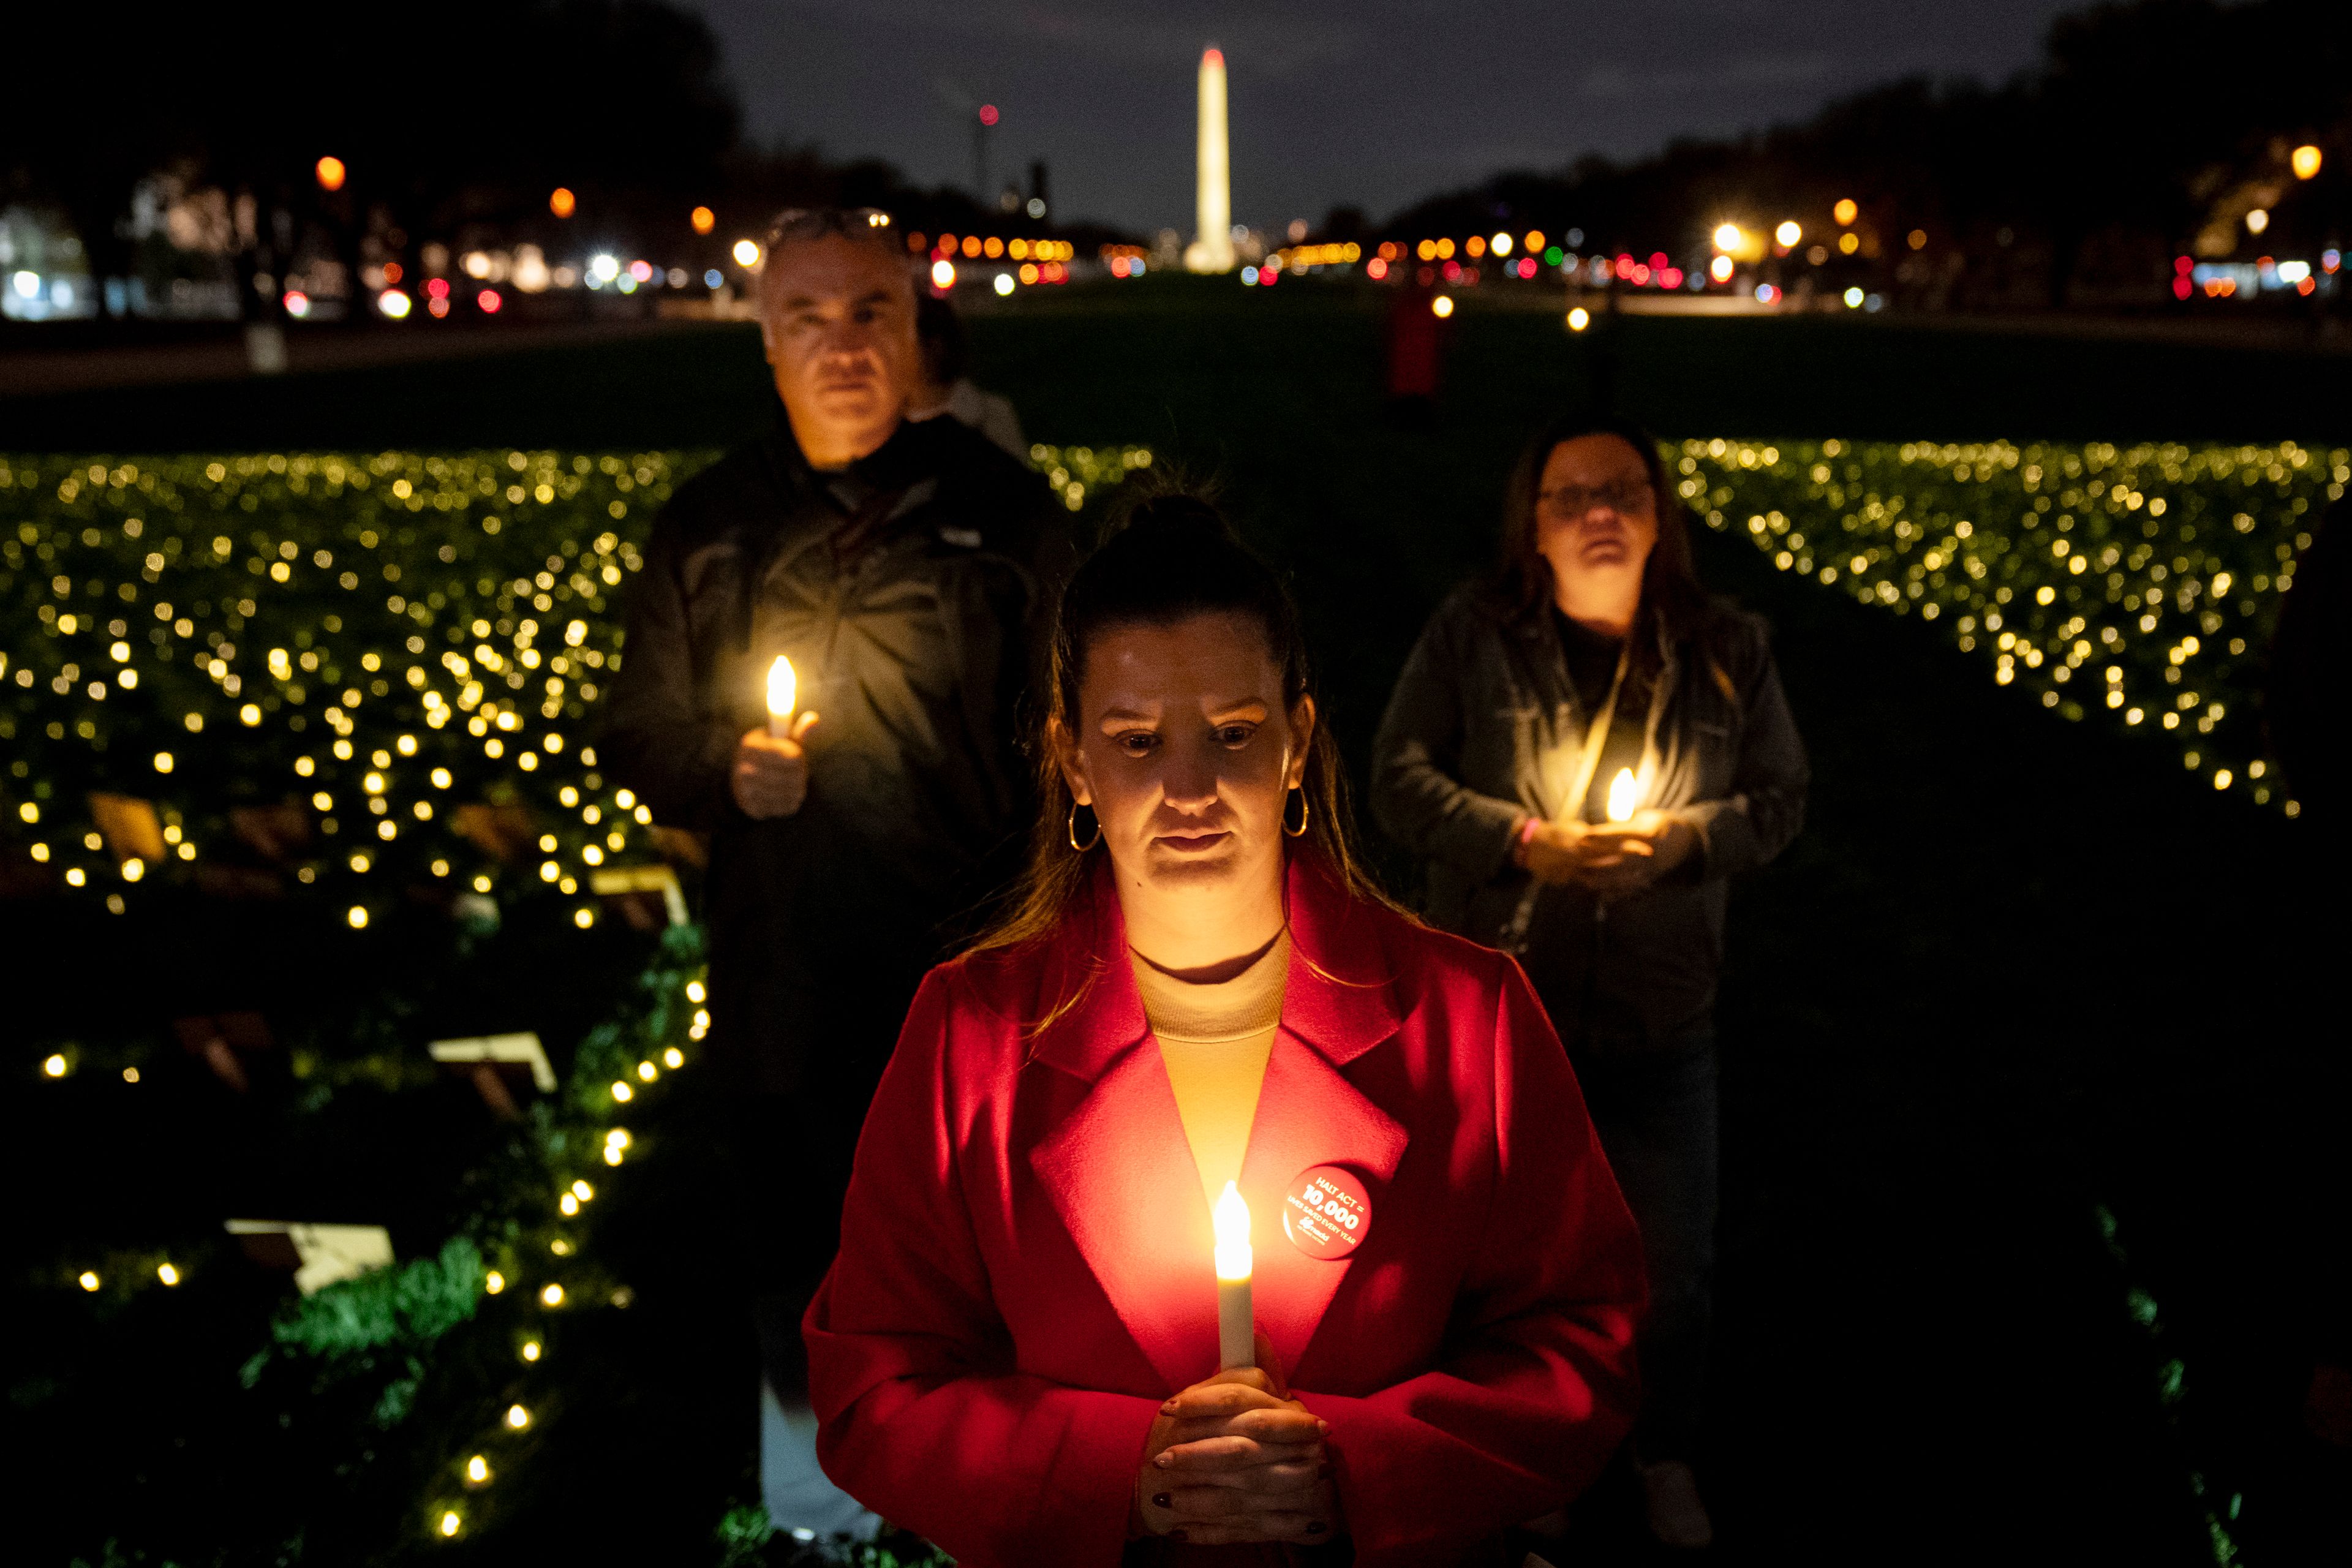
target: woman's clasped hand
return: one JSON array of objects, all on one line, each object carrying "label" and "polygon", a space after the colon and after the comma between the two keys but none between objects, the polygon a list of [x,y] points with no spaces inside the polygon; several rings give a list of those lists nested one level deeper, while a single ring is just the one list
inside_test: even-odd
[{"label": "woman's clasped hand", "polygon": [[[1278,1376],[1252,1366],[1222,1372],[1178,1393],[1162,1405],[1147,1440],[1137,1490],[1138,1515],[1147,1531],[1195,1544],[1328,1542],[1339,1534],[1338,1501],[1324,1439],[1329,1426],[1287,1394]],[[1280,1370],[1263,1334],[1257,1340],[1260,1361]]]},{"label": "woman's clasped hand", "polygon": [[1630,898],[1682,867],[1697,845],[1696,833],[1686,821],[1671,813],[1644,809],[1628,822],[1603,824],[1537,820],[1517,850],[1518,862],[1539,881],[1552,885],[1581,885],[1604,900]]}]

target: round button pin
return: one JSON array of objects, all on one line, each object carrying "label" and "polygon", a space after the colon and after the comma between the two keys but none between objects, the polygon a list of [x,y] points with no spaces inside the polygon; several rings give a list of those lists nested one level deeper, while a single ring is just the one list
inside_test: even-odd
[{"label": "round button pin", "polygon": [[1370,1204],[1366,1190],[1357,1176],[1337,1165],[1318,1165],[1300,1173],[1286,1188],[1282,1217],[1285,1235],[1304,1255],[1326,1260],[1344,1258],[1359,1245],[1369,1228]]}]

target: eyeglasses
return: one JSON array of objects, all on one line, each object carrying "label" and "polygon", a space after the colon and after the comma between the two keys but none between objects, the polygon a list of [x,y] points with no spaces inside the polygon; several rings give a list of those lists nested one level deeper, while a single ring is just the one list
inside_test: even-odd
[{"label": "eyeglasses", "polygon": [[777,216],[769,227],[766,249],[772,250],[779,243],[794,240],[807,240],[838,236],[859,238],[872,237],[876,231],[887,229],[893,223],[889,213],[867,206],[852,208],[824,207],[787,209]]},{"label": "eyeglasses", "polygon": [[1538,500],[1542,508],[1561,515],[1581,518],[1596,508],[1605,506],[1618,512],[1648,512],[1654,505],[1654,489],[1648,479],[1627,477],[1597,487],[1562,486],[1540,491]]}]

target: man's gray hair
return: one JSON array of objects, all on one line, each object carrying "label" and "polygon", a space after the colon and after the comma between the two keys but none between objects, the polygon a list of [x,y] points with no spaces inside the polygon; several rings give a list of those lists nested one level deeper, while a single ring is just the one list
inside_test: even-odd
[{"label": "man's gray hair", "polygon": [[905,261],[898,230],[890,214],[877,208],[822,206],[787,209],[772,219],[764,237],[758,295],[762,315],[773,305],[769,279],[773,270],[771,264],[779,248],[796,243],[835,237],[876,247],[904,267]]}]

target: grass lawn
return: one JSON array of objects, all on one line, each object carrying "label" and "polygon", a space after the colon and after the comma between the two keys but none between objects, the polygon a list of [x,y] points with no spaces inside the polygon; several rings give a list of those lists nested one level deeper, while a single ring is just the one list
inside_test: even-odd
[{"label": "grass lawn", "polygon": [[[2341,894],[2310,886],[2295,823],[2183,773],[2176,743],[2063,719],[1952,648],[1947,632],[1774,568],[1744,541],[1701,531],[1707,580],[1769,616],[1817,776],[1807,833],[1736,897],[1725,999],[1726,1188],[1716,1413],[1704,1468],[1728,1559],[1895,1561],[2016,1555],[2184,1563],[2213,1561],[2209,1510],[2253,1562],[2307,1561],[2343,1542],[2344,1456],[2301,1438],[2294,1416],[2322,1299],[2343,1302],[2341,1121],[2352,1075],[2317,1004],[2335,936],[2307,912]],[[1357,763],[1409,642],[1440,595],[1488,558],[1502,474],[1522,433],[1549,405],[1609,391],[1674,437],[2336,441],[2348,426],[2341,361],[2042,339],[1988,340],[1877,321],[1617,321],[1614,340],[1570,339],[1549,315],[1464,310],[1434,426],[1392,429],[1380,410],[1380,318],[1360,294],[1309,287],[1175,286],[1027,299],[972,321],[981,379],[1014,397],[1035,439],[1101,446],[1133,441],[1223,487],[1244,530],[1294,574],[1321,658],[1328,714]],[[739,434],[756,410],[761,371],[748,331],[702,328],[620,346],[213,389],[76,395],[1,412],[12,448],[90,451],[561,445],[565,450],[711,446]],[[585,1401],[551,1507],[610,1508],[621,1454],[650,1452],[640,1400]],[[15,948],[88,975],[105,917],[57,923],[10,914]],[[1580,1520],[1588,1561],[1637,1558],[1623,1476],[1606,1481]],[[127,959],[196,984],[183,933],[148,927]],[[749,1437],[749,1402],[704,1394],[691,1409]],[[2126,1309],[2135,1288],[2160,1309],[2155,1339]],[[673,1349],[664,1376],[687,1380],[709,1363]],[[666,1468],[673,1489],[741,1485]],[[2178,1357],[2186,1394],[2159,1397],[2163,1363]],[[2125,1263],[2102,1240],[2099,1207],[2115,1215]]]},{"label": "grass lawn", "polygon": [[[1946,633],[1779,572],[1745,542],[1701,532],[1707,580],[1769,616],[1817,773],[1807,834],[1736,898],[1726,996],[1726,1204],[1713,1483],[1727,1555],[1920,1556],[2084,1548],[2148,1562],[2208,1560],[2192,1467],[2222,1512],[2233,1490],[2248,1500],[2232,1532],[2251,1554],[2298,1556],[2323,1528],[2321,1475],[2346,1476],[2294,1425],[2322,1278],[2344,1279],[2324,1255],[2345,1214],[2340,1126],[2347,1068],[2315,1023],[2325,951],[2293,825],[2183,773],[2175,745],[2067,722],[1951,649]],[[1530,318],[1467,313],[1436,429],[1384,429],[1377,404],[1377,321],[1308,297],[1119,325],[1084,315],[983,325],[984,368],[1049,438],[1142,438],[1223,479],[1245,526],[1297,574],[1342,744],[1359,760],[1402,653],[1442,592],[1489,557],[1502,473],[1519,437],[1547,404],[1589,395],[1588,347]],[[2237,424],[2141,426],[2155,407],[2131,395],[2060,418],[2049,383],[2121,389],[2134,374],[2104,346],[2038,342],[2005,374],[2022,397],[1962,408],[1948,389],[1984,398],[1997,346],[1915,335],[1927,362],[1895,378],[1865,324],[1629,322],[1617,383],[1667,436],[2245,437]],[[1797,361],[1795,395],[1677,395],[1665,370],[1754,352],[1757,368]],[[2094,1215],[2103,1201],[2117,1214],[2134,1279],[2160,1303],[2170,1342],[2159,1355],[2134,1323]],[[2162,1355],[2184,1358],[2189,1398],[2174,1423],[2156,1394]],[[1872,410],[1843,391],[1885,373],[1885,404]],[[1768,353],[1771,327],[1789,327],[1786,360]]]}]

